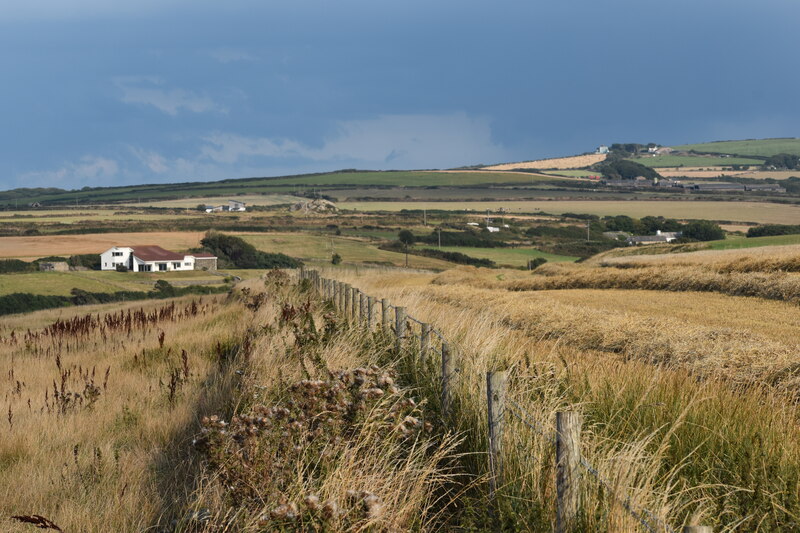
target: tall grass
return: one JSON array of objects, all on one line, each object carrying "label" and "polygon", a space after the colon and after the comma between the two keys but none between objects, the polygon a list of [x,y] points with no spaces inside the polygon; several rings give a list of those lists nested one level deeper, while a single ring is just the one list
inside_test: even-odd
[{"label": "tall grass", "polygon": [[[562,336],[543,337],[527,326],[542,318],[531,312],[528,321],[520,324],[522,294],[505,306],[495,305],[490,290],[476,293],[472,285],[452,286],[446,299],[428,287],[430,277],[400,275],[377,277],[353,275],[339,278],[374,295],[388,298],[396,305],[405,305],[416,318],[432,323],[457,343],[459,350],[455,428],[464,431],[473,453],[485,450],[485,404],[484,371],[506,369],[511,373],[511,389],[517,402],[551,433],[556,409],[579,408],[586,417],[583,452],[622,497],[630,497],[634,509],[648,509],[675,527],[696,520],[716,526],[716,530],[776,531],[797,528],[800,515],[800,439],[796,409],[781,396],[757,386],[736,389],[727,379],[700,379],[680,364],[637,357],[619,357],[585,347],[575,348]],[[553,516],[552,449],[548,440],[516,424],[506,445],[508,472],[505,502],[510,511],[502,515],[520,529],[549,530]],[[588,530],[634,530],[632,519],[606,490],[588,479],[584,491],[584,527]],[[436,375],[429,375],[421,385],[433,402],[436,398]],[[475,455],[474,474],[481,475],[485,461]]]},{"label": "tall grass", "polygon": [[[62,311],[61,320],[43,329],[24,329],[24,321],[14,317],[0,339],[0,366],[3,378],[3,410],[6,415],[0,437],[0,528],[4,531],[30,531],[30,526],[8,519],[13,515],[41,514],[66,531],[137,531],[171,519],[173,511],[192,489],[186,475],[193,460],[192,455],[173,456],[173,449],[183,447],[197,416],[210,409],[219,409],[229,385],[218,363],[219,347],[233,346],[248,322],[241,319],[241,305],[218,296],[141,304],[119,311],[111,306],[95,306],[91,315]],[[29,322],[37,323],[34,313]]]}]

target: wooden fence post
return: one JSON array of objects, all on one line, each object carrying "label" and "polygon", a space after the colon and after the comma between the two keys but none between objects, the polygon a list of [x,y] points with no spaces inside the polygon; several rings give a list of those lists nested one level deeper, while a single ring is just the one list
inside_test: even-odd
[{"label": "wooden fence post", "polygon": [[347,313],[346,302],[346,294],[348,290],[346,284],[340,281],[340,289],[339,308],[340,312],[346,317]]},{"label": "wooden fence post", "polygon": [[713,533],[713,528],[710,526],[684,526],[682,532],[685,533]]},{"label": "wooden fence post", "polygon": [[498,488],[502,485],[503,466],[502,455],[502,442],[504,425],[506,378],[506,372],[487,372],[487,402],[489,445],[490,489],[490,499],[495,499]]},{"label": "wooden fence post", "polygon": [[395,321],[396,343],[396,351],[398,355],[400,354],[403,346],[403,342],[406,334],[406,312],[405,307],[395,307]]},{"label": "wooden fence post", "polygon": [[455,354],[448,343],[444,342],[442,344],[441,373],[441,395],[442,416],[446,419],[449,417],[452,403],[452,390],[455,379]]},{"label": "wooden fence post", "polygon": [[360,299],[359,312],[360,310],[360,319],[359,323],[363,329],[367,327],[367,296],[363,292],[359,291]]},{"label": "wooden fence post", "polygon": [[421,326],[420,349],[420,360],[423,361],[426,359],[430,350],[430,346],[431,326],[427,323],[423,323]]},{"label": "wooden fence post", "polygon": [[375,297],[368,296],[367,303],[367,329],[372,331],[374,320],[374,315],[375,301],[376,301]]},{"label": "wooden fence post", "polygon": [[381,301],[381,310],[382,314],[381,319],[381,326],[384,331],[388,330],[390,321],[389,316],[389,303],[387,299],[383,298]]},{"label": "wooden fence post", "polygon": [[340,298],[340,282],[337,280],[333,280],[332,285],[333,292],[332,293],[334,305],[337,310],[341,309],[339,298]]},{"label": "wooden fence post", "polygon": [[351,304],[352,308],[351,309],[351,316],[354,322],[358,324],[359,317],[358,310],[360,289],[353,287],[351,289],[352,293]]},{"label": "wooden fence post", "polygon": [[574,528],[580,505],[580,468],[581,464],[580,437],[582,422],[582,417],[580,413],[574,411],[556,412],[556,479],[557,501],[556,533],[567,533]]},{"label": "wooden fence post", "polygon": [[344,293],[345,298],[344,299],[344,314],[347,320],[349,321],[351,317],[352,306],[351,302],[352,298],[352,289],[349,284],[345,284]]}]

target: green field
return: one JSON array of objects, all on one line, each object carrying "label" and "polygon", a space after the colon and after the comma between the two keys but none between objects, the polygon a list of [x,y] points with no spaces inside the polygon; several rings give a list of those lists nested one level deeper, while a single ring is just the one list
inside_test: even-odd
[{"label": "green field", "polygon": [[643,165],[654,168],[671,167],[713,167],[739,165],[759,166],[763,164],[761,160],[736,157],[717,157],[695,156],[663,155],[659,155],[654,157],[647,157],[635,158],[634,161]]},{"label": "green field", "polygon": [[558,214],[569,212],[574,213],[594,214],[599,216],[624,215],[639,218],[649,215],[680,219],[705,219],[709,220],[763,223],[794,224],[800,219],[800,206],[785,204],[777,204],[762,202],[726,201],[665,200],[661,201],[623,200],[614,201],[598,200],[534,200],[530,201],[418,202],[341,202],[338,207],[345,209],[356,209],[360,211],[381,211],[422,210],[470,211],[477,214],[484,213],[487,209],[497,214],[500,209],[505,209],[508,216],[543,213]]},{"label": "green field", "polygon": [[[279,252],[305,261],[330,262],[333,253],[337,253],[341,256],[343,263],[365,263],[369,262],[388,263],[398,266],[405,265],[405,254],[377,249],[377,245],[369,240],[350,237],[327,235],[316,235],[300,233],[272,233],[257,235],[239,235],[245,240],[261,250],[268,252]],[[452,263],[431,258],[413,256],[409,257],[409,265],[416,268],[424,268],[445,269],[454,267]]]},{"label": "green field", "polygon": [[723,240],[708,242],[709,248],[716,250],[738,249],[759,247],[766,246],[789,245],[800,244],[800,233],[793,235],[786,235],[759,237],[750,238],[742,237],[734,237]]},{"label": "green field", "polygon": [[545,174],[567,177],[583,177],[596,176],[600,175],[597,171],[581,170],[548,170]]},{"label": "green field", "polygon": [[422,246],[417,244],[417,248],[421,248],[451,252],[459,252],[476,258],[493,260],[497,265],[506,265],[515,267],[526,266],[529,260],[541,257],[546,259],[550,262],[560,262],[575,261],[579,258],[546,253],[532,248],[484,248],[472,247],[444,246],[440,248],[428,245]]},{"label": "green field", "polygon": [[743,156],[754,156],[767,157],[781,153],[800,155],[800,139],[796,138],[777,138],[775,139],[747,140],[735,141],[722,141],[706,143],[673,146],[674,149],[681,150],[694,150],[698,152],[717,153],[733,154]]},{"label": "green field", "polygon": [[[68,296],[73,287],[90,292],[145,291],[149,291],[156,280],[163,279],[182,287],[187,282],[207,282],[222,283],[224,278],[200,271],[165,273],[121,273],[110,271],[77,271],[75,272],[37,272],[4,274],[0,275],[0,296],[15,293],[25,293]],[[252,271],[259,275],[264,271]]]}]

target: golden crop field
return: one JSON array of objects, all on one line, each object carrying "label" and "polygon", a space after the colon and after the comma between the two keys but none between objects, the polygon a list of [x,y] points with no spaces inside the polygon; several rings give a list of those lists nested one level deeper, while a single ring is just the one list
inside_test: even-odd
[{"label": "golden crop field", "polygon": [[559,158],[553,158],[512,163],[499,164],[486,167],[482,170],[500,170],[529,169],[571,169],[582,168],[603,161],[607,158],[607,154],[591,154]]},{"label": "golden crop field", "polygon": [[627,215],[636,218],[647,216],[660,216],[679,219],[699,219],[764,223],[793,224],[800,220],[800,206],[747,201],[715,202],[690,200],[684,201],[660,201],[552,200],[547,201],[512,201],[430,202],[426,201],[410,202],[379,202],[374,201],[356,202],[340,202],[339,208],[363,211],[442,210],[456,211],[471,210],[479,212],[490,211],[497,214],[501,209],[510,214],[542,212],[556,214],[571,212],[602,216]]},{"label": "golden crop field", "polygon": [[0,258],[9,258],[32,259],[49,256],[67,256],[79,254],[100,253],[114,246],[145,245],[158,245],[169,250],[179,251],[198,246],[205,233],[201,232],[142,232],[138,233],[111,233],[47,236],[28,236],[0,237]]}]

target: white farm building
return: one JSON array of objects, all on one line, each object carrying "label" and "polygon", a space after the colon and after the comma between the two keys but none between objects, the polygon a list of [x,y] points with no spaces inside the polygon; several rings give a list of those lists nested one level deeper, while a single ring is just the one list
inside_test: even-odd
[{"label": "white farm building", "polygon": [[217,270],[217,258],[211,254],[203,253],[198,253],[187,255],[172,252],[155,245],[143,245],[130,247],[118,246],[113,247],[101,254],[101,270],[115,270],[120,266],[134,272],[157,272],[199,270],[203,269],[210,270]]}]

